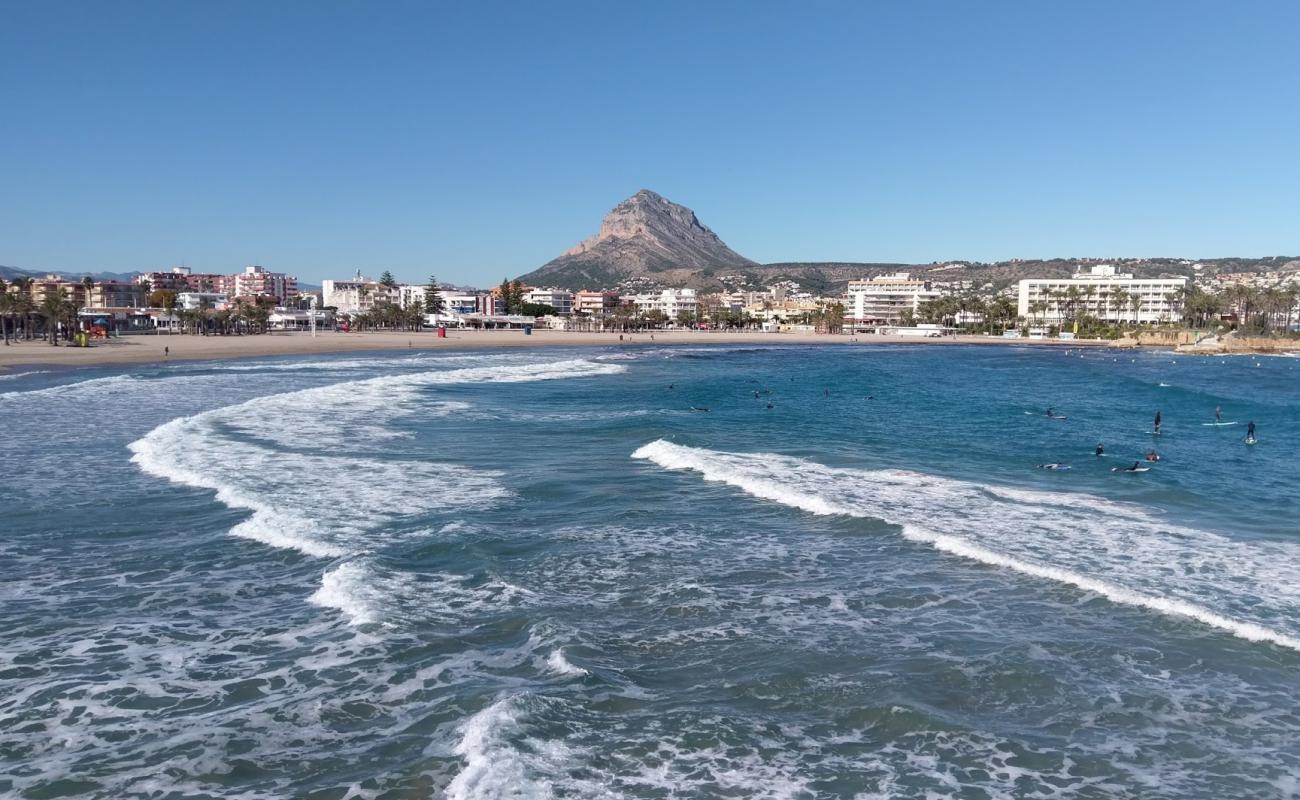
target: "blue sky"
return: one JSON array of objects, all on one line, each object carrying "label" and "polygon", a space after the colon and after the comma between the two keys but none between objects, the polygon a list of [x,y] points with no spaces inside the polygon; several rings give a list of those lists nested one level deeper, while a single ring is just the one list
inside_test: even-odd
[{"label": "blue sky", "polygon": [[642,187],[689,206],[736,250],[756,260],[917,261],[1096,255],[1253,256],[1300,252],[1300,2],[744,2],[640,3],[86,2],[0,0],[0,264],[39,269],[127,271],[186,263],[201,270],[232,271],[254,262],[312,281],[362,271],[487,285],[534,268],[592,233],[608,208]]}]

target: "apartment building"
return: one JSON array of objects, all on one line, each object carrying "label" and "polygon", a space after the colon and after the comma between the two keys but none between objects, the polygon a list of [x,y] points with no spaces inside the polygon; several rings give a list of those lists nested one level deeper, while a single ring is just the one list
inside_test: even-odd
[{"label": "apartment building", "polygon": [[1187,287],[1189,279],[1183,276],[1159,278],[1135,278],[1132,274],[1116,272],[1114,265],[1100,264],[1076,273],[1072,278],[1032,278],[1019,281],[1018,315],[1046,324],[1058,324],[1071,317],[1086,313],[1108,323],[1177,323],[1182,317],[1181,293]]},{"label": "apartment building", "polygon": [[894,273],[865,280],[849,282],[845,297],[845,323],[854,326],[894,325],[902,320],[905,312],[916,313],[922,303],[942,295],[929,281],[912,278],[909,273]]}]

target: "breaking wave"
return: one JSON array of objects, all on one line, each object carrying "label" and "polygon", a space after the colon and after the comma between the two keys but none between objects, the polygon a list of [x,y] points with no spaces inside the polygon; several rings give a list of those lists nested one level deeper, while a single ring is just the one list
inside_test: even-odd
[{"label": "breaking wave", "polygon": [[905,538],[956,556],[1094,593],[1111,601],[1195,621],[1240,638],[1300,650],[1300,633],[1282,624],[1300,617],[1300,552],[1294,546],[1266,542],[1242,543],[1213,533],[1172,525],[1142,508],[1087,495],[1015,489],[949,479],[916,472],[833,468],[801,459],[772,454],[735,454],[682,446],[659,439],[640,448],[631,455],[670,470],[697,472],[706,480],[731,485],[751,495],[815,514],[879,519],[901,527]]}]

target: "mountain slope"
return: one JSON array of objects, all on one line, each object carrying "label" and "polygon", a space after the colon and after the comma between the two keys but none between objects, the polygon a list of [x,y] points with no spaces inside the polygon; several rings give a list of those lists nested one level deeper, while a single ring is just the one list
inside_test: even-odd
[{"label": "mountain slope", "polygon": [[617,205],[604,217],[598,234],[582,242],[536,270],[521,277],[525,283],[575,289],[608,287],[630,278],[641,277],[664,279],[695,271],[750,267],[756,264],[732,250],[688,208],[672,202],[654,192],[643,189]]}]

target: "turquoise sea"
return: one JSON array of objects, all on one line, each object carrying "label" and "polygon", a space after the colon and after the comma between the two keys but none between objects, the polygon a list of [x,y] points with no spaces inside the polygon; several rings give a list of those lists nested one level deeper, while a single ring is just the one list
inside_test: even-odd
[{"label": "turquoise sea", "polygon": [[[0,603],[0,796],[25,798],[1296,798],[1300,785],[1300,358],[1185,358],[1168,353],[1005,347],[630,347],[373,354],[37,372],[0,377]],[[1147,473],[1116,473],[1154,447],[1163,458]],[[1243,443],[1248,420],[1258,423],[1258,445]],[[1216,404],[1235,425],[1211,426]],[[1148,434],[1159,409],[1164,434]]]}]

